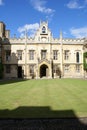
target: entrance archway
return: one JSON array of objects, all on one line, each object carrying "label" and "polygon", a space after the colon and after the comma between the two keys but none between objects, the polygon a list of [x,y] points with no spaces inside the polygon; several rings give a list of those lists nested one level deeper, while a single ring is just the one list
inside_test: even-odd
[{"label": "entrance archway", "polygon": [[22,66],[18,66],[18,78],[22,78]]},{"label": "entrance archway", "polygon": [[41,64],[40,71],[40,78],[45,77],[48,75],[48,66],[44,64],[42,66]]}]

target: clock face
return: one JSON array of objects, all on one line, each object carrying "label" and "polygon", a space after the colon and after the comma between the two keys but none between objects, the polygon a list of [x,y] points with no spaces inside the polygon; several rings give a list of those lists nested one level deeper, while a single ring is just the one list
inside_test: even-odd
[{"label": "clock face", "polygon": [[44,41],[46,41],[46,37],[42,37],[42,39],[41,37],[42,41],[46,42]]}]

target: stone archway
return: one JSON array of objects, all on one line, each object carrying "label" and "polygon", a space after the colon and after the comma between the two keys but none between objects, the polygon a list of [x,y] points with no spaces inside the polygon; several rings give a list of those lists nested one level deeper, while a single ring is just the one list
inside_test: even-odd
[{"label": "stone archway", "polygon": [[40,71],[40,78],[45,77],[49,76],[48,75],[48,66],[44,64],[42,66],[41,64]]}]

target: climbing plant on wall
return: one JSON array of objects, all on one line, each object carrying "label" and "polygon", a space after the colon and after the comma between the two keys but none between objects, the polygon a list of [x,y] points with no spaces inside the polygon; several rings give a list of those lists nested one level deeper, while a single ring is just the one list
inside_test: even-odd
[{"label": "climbing plant on wall", "polygon": [[86,70],[87,72],[87,62],[86,61],[87,57],[87,53],[86,51],[83,55],[83,62],[84,70]]}]

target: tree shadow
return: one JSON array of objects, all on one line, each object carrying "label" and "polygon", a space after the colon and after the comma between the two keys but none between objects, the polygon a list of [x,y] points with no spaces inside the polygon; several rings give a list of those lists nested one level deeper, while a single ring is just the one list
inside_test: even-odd
[{"label": "tree shadow", "polygon": [[12,79],[5,79],[0,81],[0,85],[10,84],[14,83],[27,81],[27,79],[19,79],[21,78],[18,79],[14,78],[16,79],[12,78],[14,79],[10,78]]},{"label": "tree shadow", "polygon": [[[76,129],[77,128],[82,130],[87,128],[87,118],[79,118],[76,116],[74,111],[72,110],[59,110],[61,111],[54,110],[56,111],[52,110],[51,109],[48,105],[47,107],[19,107],[13,110],[7,110],[9,109],[4,110],[0,110],[0,124],[1,126],[1,123],[3,128],[7,128],[6,126],[6,122],[7,122],[7,126],[11,128],[32,128],[32,130],[36,129],[36,128],[38,129],[43,128],[43,130],[50,130],[48,129],[53,130],[55,130],[64,128],[64,130],[74,128]],[[5,125],[3,125],[4,123]]]}]

